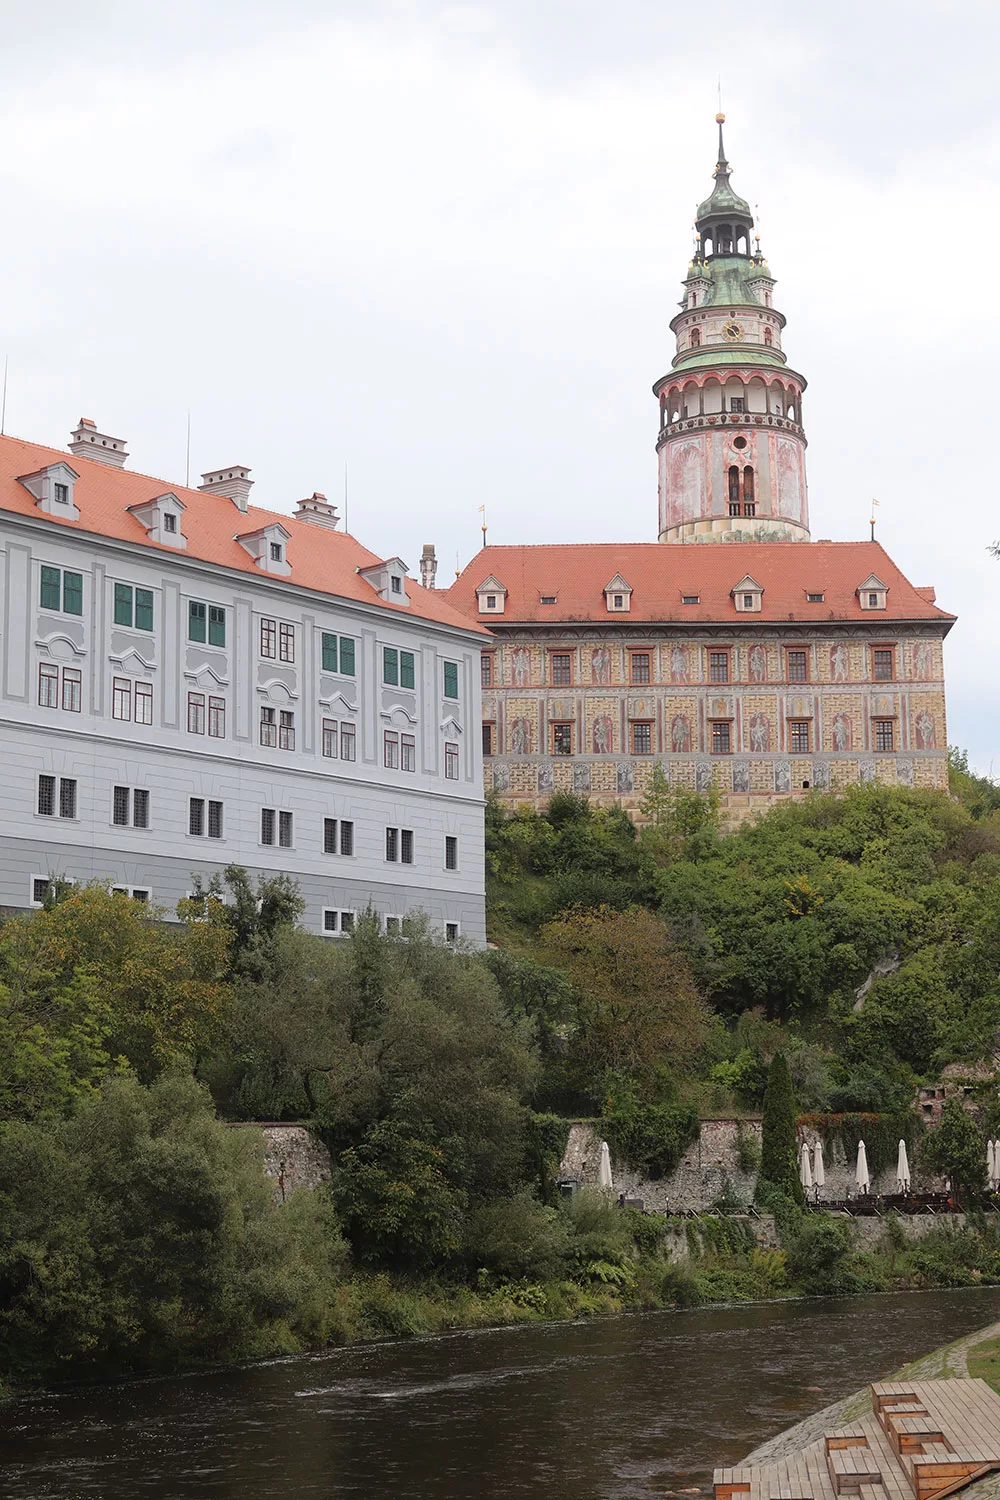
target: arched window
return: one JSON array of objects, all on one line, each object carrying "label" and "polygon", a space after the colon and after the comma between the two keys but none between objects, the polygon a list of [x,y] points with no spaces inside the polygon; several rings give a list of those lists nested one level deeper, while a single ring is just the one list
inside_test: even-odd
[{"label": "arched window", "polygon": [[754,472],[751,466],[746,466],[743,472],[743,515],[751,517],[755,515],[755,503]]},{"label": "arched window", "polygon": [[740,476],[738,467],[734,465],[728,469],[728,484],[729,512],[730,516],[739,516],[741,512],[740,503]]},{"label": "arched window", "polygon": [[696,348],[701,346],[701,331],[697,328],[693,328],[690,333],[690,347]]},{"label": "arched window", "polygon": [[764,345],[767,347],[772,347],[773,343],[773,334],[771,328],[765,328],[763,338]]}]

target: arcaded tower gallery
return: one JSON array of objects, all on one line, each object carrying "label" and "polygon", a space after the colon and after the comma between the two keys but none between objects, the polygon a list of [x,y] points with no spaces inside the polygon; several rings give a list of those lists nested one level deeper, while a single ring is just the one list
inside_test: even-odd
[{"label": "arcaded tower gallery", "polygon": [[477,553],[448,592],[449,602],[493,633],[482,655],[484,777],[486,788],[507,802],[542,806],[554,792],[570,791],[638,811],[654,765],[659,765],[671,786],[719,793],[727,817],[740,818],[785,797],[868,782],[942,788],[948,784],[942,644],[955,618],[937,607],[933,587],[914,587],[875,540],[810,540],[802,403],[806,380],[788,365],[783,348],[784,318],[774,305],[774,279],[760,251],[749,206],[732,188],[720,120],[713,192],[697,207],[695,252],[683,281],[681,309],[669,324],[676,343],[671,370],[653,386],[659,405],[657,542],[489,546]]}]

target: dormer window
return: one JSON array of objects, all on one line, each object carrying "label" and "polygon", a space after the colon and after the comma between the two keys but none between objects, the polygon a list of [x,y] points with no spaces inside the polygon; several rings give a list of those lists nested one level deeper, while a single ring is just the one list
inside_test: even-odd
[{"label": "dormer window", "polygon": [[283,549],[281,543],[271,542],[269,546],[269,557],[272,562],[280,563],[283,558]]},{"label": "dormer window", "polygon": [[877,575],[872,574],[859,586],[858,595],[861,608],[867,610],[881,610],[886,608],[888,587]]},{"label": "dormer window", "polygon": [[554,605],[557,601],[557,596],[553,595],[544,595],[540,597],[540,603],[543,605]]},{"label": "dormer window", "polygon": [[503,614],[504,610],[506,590],[501,582],[493,575],[489,575],[477,588],[476,593],[479,613]]},{"label": "dormer window", "polygon": [[391,591],[396,594],[402,594],[402,580],[399,575],[393,574],[391,577]]},{"label": "dormer window", "polygon": [[746,575],[737,585],[733,592],[737,612],[760,612],[762,605],[762,597],[763,589],[750,575]]},{"label": "dormer window", "polygon": [[700,595],[696,594],[686,594],[682,596],[682,605],[697,605],[700,601]]},{"label": "dormer window", "polygon": [[177,530],[177,518],[175,514],[171,513],[166,513],[163,517],[163,530],[169,533],[176,534]]},{"label": "dormer window", "polygon": [[613,596],[613,607],[619,610],[624,608],[624,596],[621,594],[617,594]]},{"label": "dormer window", "polygon": [[145,530],[150,541],[176,548],[186,548],[186,539],[182,532],[180,519],[186,507],[172,491],[129,506],[129,512]]},{"label": "dormer window", "polygon": [[80,519],[80,512],[74,502],[74,485],[79,475],[66,462],[58,462],[34,473],[19,477],[19,481],[34,498],[43,514],[74,520]]},{"label": "dormer window", "polygon": [[251,556],[258,567],[267,572],[280,576],[287,576],[292,572],[286,556],[285,548],[290,535],[280,523],[272,523],[253,531],[239,534],[235,538]]},{"label": "dormer window", "polygon": [[607,611],[612,612],[630,612],[632,588],[621,574],[616,574],[605,587],[604,592]]},{"label": "dormer window", "polygon": [[497,596],[492,594],[486,596],[486,610],[495,611],[497,606]]},{"label": "dormer window", "polygon": [[875,591],[871,591],[868,595],[868,608],[878,608],[880,604],[879,594]]},{"label": "dormer window", "polygon": [[754,606],[754,598],[753,594],[747,593],[743,595],[743,608],[746,610],[751,610]]},{"label": "dormer window", "polygon": [[358,569],[360,576],[374,588],[382,600],[397,605],[407,606],[410,602],[406,589],[407,565],[397,556],[380,563],[376,563],[366,568]]},{"label": "dormer window", "polygon": [[57,503],[64,505],[69,504],[69,485],[63,482],[56,482],[54,485],[54,498]]}]

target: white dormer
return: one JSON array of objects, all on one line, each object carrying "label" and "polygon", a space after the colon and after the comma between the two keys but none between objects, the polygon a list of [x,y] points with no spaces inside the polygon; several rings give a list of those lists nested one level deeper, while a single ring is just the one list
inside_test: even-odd
[{"label": "white dormer", "polygon": [[182,516],[186,507],[174,493],[168,492],[148,501],[141,502],[128,507],[129,511],[146,530],[150,541],[180,549],[186,548],[186,539],[182,529]]},{"label": "white dormer", "polygon": [[36,500],[39,508],[44,514],[65,519],[78,520],[81,515],[74,501],[74,485],[79,476],[67,463],[60,461],[43,469],[19,478],[19,480]]},{"label": "white dormer", "polygon": [[605,587],[604,592],[607,610],[614,613],[629,612],[632,588],[623,578],[619,572],[612,579]]},{"label": "white dormer", "polygon": [[407,581],[408,567],[400,558],[394,557],[358,570],[360,576],[374,588],[382,601],[408,607],[410,600],[406,587]]},{"label": "white dormer", "polygon": [[492,573],[476,589],[479,614],[500,615],[504,613],[507,590]]},{"label": "white dormer", "polygon": [[861,608],[867,610],[882,610],[886,609],[888,586],[873,572],[859,587],[857,591]]},{"label": "white dormer", "polygon": [[254,559],[257,565],[262,571],[278,576],[289,576],[291,571],[286,554],[286,548],[291,534],[279,523],[275,522],[250,532],[239,534],[235,538]]},{"label": "white dormer", "polygon": [[743,579],[733,588],[732,593],[737,611],[750,613],[761,612],[763,588],[751,575],[745,575]]}]

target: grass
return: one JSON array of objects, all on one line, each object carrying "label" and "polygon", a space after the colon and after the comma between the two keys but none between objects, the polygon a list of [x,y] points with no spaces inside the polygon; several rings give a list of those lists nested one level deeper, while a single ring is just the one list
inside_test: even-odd
[{"label": "grass", "polygon": [[974,1346],[968,1351],[967,1362],[970,1375],[975,1378],[983,1378],[1000,1394],[1000,1335]]}]

